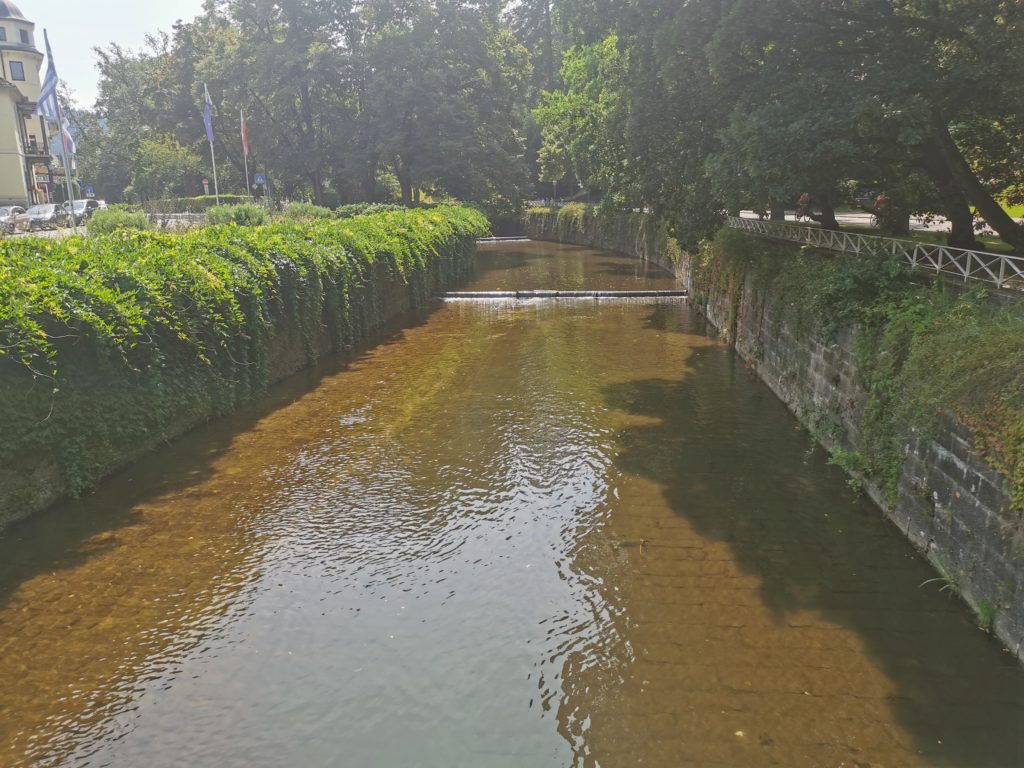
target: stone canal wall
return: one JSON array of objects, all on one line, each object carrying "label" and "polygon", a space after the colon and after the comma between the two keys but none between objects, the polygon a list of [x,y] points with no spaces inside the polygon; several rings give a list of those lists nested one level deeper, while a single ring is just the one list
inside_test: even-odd
[{"label": "stone canal wall", "polygon": [[[0,529],[77,493],[179,435],[260,395],[269,385],[370,338],[381,327],[395,323],[434,296],[462,281],[471,271],[476,239],[486,232],[486,220],[473,210],[440,208],[429,212],[399,212],[306,226],[288,224],[257,229],[216,227],[182,236],[115,234],[108,240],[73,239],[38,246],[53,263],[30,281],[54,283],[38,296],[0,296],[26,319],[42,318],[41,328],[53,328],[55,311],[64,330],[46,353],[26,362],[0,358]],[[7,263],[15,274],[23,265],[17,252],[0,253],[0,273]],[[137,325],[106,334],[125,314],[139,310]],[[75,269],[63,275],[64,248],[73,249]],[[109,284],[134,289],[129,299],[109,291]],[[68,305],[54,308],[52,298],[68,294]],[[18,328],[11,322],[0,330],[13,339]],[[127,344],[121,334],[135,334],[136,340]]]},{"label": "stone canal wall", "polygon": [[526,234],[533,239],[595,247],[651,262],[673,273],[685,284],[690,283],[690,260],[674,239],[670,237],[665,227],[649,216],[637,213],[596,213],[595,209],[579,204],[571,204],[557,209],[537,208],[528,210],[526,218]]},{"label": "stone canal wall", "polygon": [[[842,323],[828,335],[806,329],[778,296],[773,296],[764,270],[749,261],[741,268],[723,269],[712,248],[697,258],[672,247],[668,260],[653,250],[664,245],[638,233],[654,231],[650,225],[599,224],[576,215],[573,219],[586,225],[573,227],[553,213],[534,212],[527,222],[531,237],[607,248],[659,263],[669,262],[691,296],[691,301],[735,348],[737,352],[833,456],[833,462],[848,470],[853,484],[862,488],[935,568],[942,587],[960,595],[975,610],[980,626],[990,630],[1024,663],[1024,515],[1008,477],[985,461],[970,427],[946,414],[929,430],[909,429],[897,435],[898,469],[887,480],[860,467],[877,415],[868,414],[863,330],[857,323]],[[617,234],[605,242],[600,233],[609,231]],[[793,247],[790,257],[796,258],[800,251]]]}]

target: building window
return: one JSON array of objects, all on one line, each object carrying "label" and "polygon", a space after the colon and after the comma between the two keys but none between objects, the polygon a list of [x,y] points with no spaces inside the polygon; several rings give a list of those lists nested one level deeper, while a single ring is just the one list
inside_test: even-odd
[{"label": "building window", "polygon": [[10,63],[11,77],[13,81],[25,81],[24,63],[17,61],[11,61]]},{"label": "building window", "polygon": [[21,42],[26,45],[30,45],[31,44],[30,40],[29,31],[22,29],[19,30]]},{"label": "building window", "polygon": [[7,39],[6,28],[4,27],[0,27],[0,42],[6,41]]}]

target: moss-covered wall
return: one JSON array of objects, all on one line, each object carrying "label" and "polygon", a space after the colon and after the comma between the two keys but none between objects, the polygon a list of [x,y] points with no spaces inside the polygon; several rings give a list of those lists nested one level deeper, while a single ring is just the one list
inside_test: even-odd
[{"label": "moss-covered wall", "polygon": [[[992,631],[1024,662],[1024,341],[1024,305],[1020,298],[951,286],[913,275],[897,262],[836,256],[726,231],[696,254],[681,254],[677,273],[685,279],[693,302],[723,334],[850,476],[851,485],[863,489],[926,557],[948,589],[961,595],[977,613],[979,625]],[[538,210],[531,215],[531,236],[607,248],[650,259],[651,239],[640,236],[643,249],[631,249],[634,234],[652,231],[653,225],[638,226],[634,214],[610,215],[603,224],[599,213],[566,217]]]},{"label": "moss-covered wall", "polygon": [[24,240],[0,250],[0,348],[0,440],[0,528],[82,490],[146,452],[202,422],[230,410],[258,395],[269,385],[333,353],[342,352],[461,279],[470,271],[477,237],[486,232],[486,220],[476,212],[454,207],[427,211],[386,213],[344,221],[248,228],[214,227],[186,235],[123,233],[97,238],[70,238],[61,242]]},{"label": "moss-covered wall", "polygon": [[689,259],[663,225],[657,222],[651,217],[640,213],[607,211],[601,212],[581,204],[572,204],[559,208],[531,208],[526,213],[526,234],[533,239],[595,247],[613,251],[651,262],[675,274],[679,279],[689,282]]}]

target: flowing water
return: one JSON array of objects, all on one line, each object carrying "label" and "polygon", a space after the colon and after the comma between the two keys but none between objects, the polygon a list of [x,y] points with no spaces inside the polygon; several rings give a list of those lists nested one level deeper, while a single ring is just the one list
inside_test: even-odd
[{"label": "flowing water", "polygon": [[[343,365],[311,372],[277,387],[260,406],[197,431],[105,483],[94,495],[38,516],[0,536],[0,766],[417,766],[447,768],[578,766],[1015,766],[1024,764],[1024,674],[940,583],[895,529],[869,504],[856,497],[780,404],[681,301],[450,302]],[[633,261],[583,249],[534,243],[482,248],[472,289],[672,288],[672,280]]]}]

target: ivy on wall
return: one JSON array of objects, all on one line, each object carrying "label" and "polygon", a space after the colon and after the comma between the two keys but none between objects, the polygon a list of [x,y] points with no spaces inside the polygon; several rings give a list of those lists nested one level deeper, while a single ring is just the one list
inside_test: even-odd
[{"label": "ivy on wall", "polygon": [[0,462],[26,454],[58,456],[65,481],[73,492],[87,487],[134,444],[160,434],[177,422],[228,411],[263,389],[268,381],[268,342],[284,328],[299,333],[309,363],[316,360],[324,333],[336,351],[366,336],[381,317],[379,276],[386,275],[409,285],[414,305],[426,299],[430,274],[458,275],[469,269],[477,237],[486,233],[487,221],[480,212],[452,205],[427,210],[391,211],[341,220],[285,222],[260,227],[216,226],[181,235],[127,230],[91,238],[73,237],[62,240],[21,239],[0,244]]},{"label": "ivy on wall", "polygon": [[878,480],[894,500],[904,456],[903,447],[912,429],[933,435],[949,414],[971,427],[978,453],[1009,481],[1014,507],[1024,511],[1024,342],[1024,299],[1010,297],[998,302],[983,288],[968,290],[907,270],[897,259],[838,256],[757,238],[732,230],[724,230],[711,242],[705,243],[694,263],[694,297],[698,302],[725,295],[738,308],[745,285],[754,291],[754,305],[766,306],[797,334],[829,341],[845,329],[857,328],[856,349],[866,395],[862,417],[862,454],[844,458],[863,473]]}]

